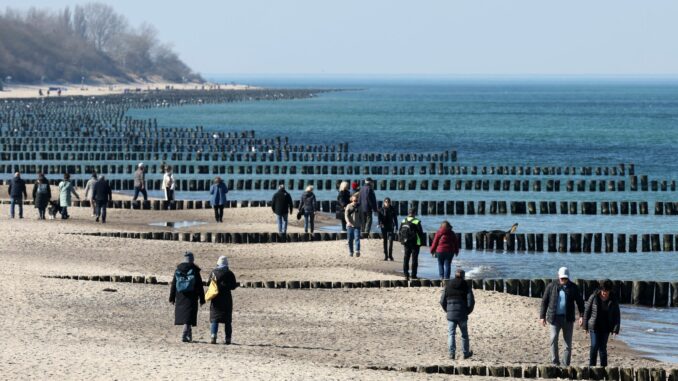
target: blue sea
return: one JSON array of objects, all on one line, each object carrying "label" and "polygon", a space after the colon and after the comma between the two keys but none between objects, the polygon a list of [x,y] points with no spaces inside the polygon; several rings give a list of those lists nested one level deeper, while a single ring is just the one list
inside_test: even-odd
[{"label": "blue sea", "polygon": [[[129,115],[139,118],[157,118],[160,127],[202,127],[222,131],[255,130],[260,137],[289,136],[291,144],[322,144],[348,142],[351,151],[388,153],[458,151],[458,165],[477,166],[615,166],[621,163],[634,163],[636,175],[647,175],[656,180],[678,180],[678,81],[661,79],[557,78],[524,79],[516,78],[410,78],[332,77],[328,78],[216,76],[210,80],[279,88],[295,87],[342,90],[322,94],[310,99],[268,102],[250,102],[129,111]],[[574,277],[678,281],[677,253],[597,254],[515,254],[462,251],[457,264],[465,267],[474,278],[549,278],[562,264],[571,267]],[[547,215],[509,216],[431,216],[422,220],[427,230],[434,231],[445,218],[461,233],[506,228],[519,221],[519,232],[581,232],[678,233],[678,216],[557,216]],[[649,201],[652,210],[655,201],[678,201],[678,192],[566,192],[563,185],[560,192],[378,191],[378,198],[389,197],[399,200],[565,200],[569,201],[598,200]],[[658,359],[678,363],[678,309],[623,308],[628,330],[620,339]],[[262,191],[233,192],[228,195],[233,199],[270,199],[271,193]],[[422,254],[423,276],[437,277],[436,265]],[[335,200],[335,192],[318,191],[318,199]],[[179,198],[207,198],[204,194],[177,193]],[[524,178],[562,178],[566,176],[533,176]]]}]

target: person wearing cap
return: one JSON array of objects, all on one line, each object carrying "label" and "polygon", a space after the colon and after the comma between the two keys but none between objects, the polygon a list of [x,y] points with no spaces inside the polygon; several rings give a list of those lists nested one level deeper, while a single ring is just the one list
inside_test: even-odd
[{"label": "person wearing cap", "polygon": [[136,201],[140,192],[143,196],[145,202],[148,198],[145,182],[145,177],[144,164],[139,162],[137,169],[134,174],[134,193],[133,200]]},{"label": "person wearing cap", "polygon": [[227,256],[220,256],[217,262],[217,267],[212,270],[208,283],[215,279],[218,290],[217,296],[211,300],[210,307],[210,319],[211,325],[210,329],[211,335],[211,344],[216,344],[219,324],[225,324],[225,344],[230,346],[232,335],[232,317],[233,303],[231,291],[238,287],[235,276],[229,268]]},{"label": "person wearing cap", "polygon": [[350,197],[351,196],[352,196],[360,191],[359,184],[355,181],[351,183]]},{"label": "person wearing cap", "polygon": [[[182,342],[192,342],[192,327],[197,326],[198,303],[199,301],[201,306],[205,304],[205,297],[202,280],[200,273],[201,269],[194,263],[194,254],[188,251],[184,255],[184,261],[177,266],[171,284],[169,302],[175,305],[175,325],[183,325]],[[178,290],[178,285],[186,290]]]},{"label": "person wearing cap", "polygon": [[360,210],[362,214],[363,225],[361,231],[366,233],[370,233],[372,225],[372,216],[373,212],[378,214],[378,209],[377,204],[376,195],[373,189],[373,180],[368,177],[365,181],[364,187],[360,189],[359,196],[359,204]]},{"label": "person wearing cap", "polygon": [[571,358],[573,328],[575,319],[575,304],[577,309],[579,317],[578,322],[579,326],[583,326],[584,302],[581,293],[577,285],[569,280],[570,275],[567,267],[561,267],[558,271],[558,279],[548,284],[543,295],[540,312],[540,323],[545,327],[547,323],[551,325],[550,334],[551,356],[552,364],[560,367],[561,363],[559,356],[558,343],[558,337],[562,329],[565,344],[564,357],[563,365],[569,366]]},{"label": "person wearing cap", "polygon": [[447,312],[448,328],[448,355],[450,359],[455,359],[456,351],[456,341],[455,343],[456,328],[459,327],[461,334],[462,342],[463,358],[468,359],[474,354],[470,349],[470,342],[468,334],[468,315],[474,311],[475,302],[472,289],[465,280],[465,271],[458,267],[455,273],[455,277],[447,283],[441,296],[440,303],[443,309]]},{"label": "person wearing cap", "polygon": [[278,234],[286,234],[288,223],[288,215],[293,213],[294,204],[290,194],[286,190],[284,184],[280,184],[277,191],[272,198],[272,202],[271,206],[273,211],[276,216],[277,220]]},{"label": "person wearing cap", "polygon": [[619,334],[620,328],[620,310],[616,295],[613,291],[614,285],[612,281],[608,279],[600,282],[599,288],[591,295],[586,303],[584,317],[584,329],[590,336],[591,343],[589,361],[589,366],[594,367],[596,365],[598,354],[600,355],[600,366],[607,367],[607,344],[610,334],[614,336]]},{"label": "person wearing cap", "polygon": [[[408,216],[401,222],[399,231],[400,241],[404,249],[403,271],[407,280],[410,280],[410,257],[412,263],[411,270],[412,279],[417,279],[418,261],[418,256],[420,251],[420,247],[424,245],[426,238],[423,231],[423,227],[421,221],[415,217],[415,209],[411,207],[408,211]],[[415,239],[411,240],[406,240],[403,236],[407,230],[415,233]]]}]

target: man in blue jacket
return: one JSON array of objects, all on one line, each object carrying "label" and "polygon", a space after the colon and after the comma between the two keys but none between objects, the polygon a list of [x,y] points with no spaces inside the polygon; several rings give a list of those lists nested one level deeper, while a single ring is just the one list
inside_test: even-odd
[{"label": "man in blue jacket", "polygon": [[12,179],[10,180],[8,190],[11,202],[10,209],[10,218],[15,218],[15,205],[18,205],[19,209],[19,218],[23,218],[23,201],[27,196],[26,188],[24,180],[20,176],[20,172],[17,171]]}]

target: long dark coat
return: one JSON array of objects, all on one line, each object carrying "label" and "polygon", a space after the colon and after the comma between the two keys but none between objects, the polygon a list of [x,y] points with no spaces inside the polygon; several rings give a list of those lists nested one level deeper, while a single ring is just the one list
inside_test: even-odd
[{"label": "long dark coat", "polygon": [[38,191],[39,182],[35,182],[33,189],[32,194],[34,200],[35,208],[46,208],[48,204],[51,199],[51,189],[48,183],[46,183],[48,191],[44,194],[40,194]]},{"label": "long dark coat", "polygon": [[173,275],[169,300],[171,303],[175,303],[175,325],[180,325],[189,324],[192,326],[197,326],[198,300],[201,304],[205,304],[205,296],[199,267],[191,263],[182,263],[177,266],[177,270],[185,273],[192,268],[195,275],[195,282],[193,292],[180,293],[176,289],[176,277]]},{"label": "long dark coat", "polygon": [[231,323],[232,319],[233,302],[231,292],[238,287],[235,276],[228,268],[217,268],[212,271],[209,278],[211,282],[212,277],[215,277],[219,291],[217,297],[211,300],[210,311],[210,321],[213,322],[215,321],[219,323]]}]

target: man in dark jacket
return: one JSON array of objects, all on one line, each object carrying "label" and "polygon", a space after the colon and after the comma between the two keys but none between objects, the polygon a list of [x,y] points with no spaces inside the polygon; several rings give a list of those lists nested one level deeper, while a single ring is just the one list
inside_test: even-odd
[{"label": "man in dark jacket", "polygon": [[448,353],[450,359],[455,359],[456,345],[455,338],[456,328],[459,327],[461,332],[462,342],[463,358],[468,359],[474,354],[470,349],[470,344],[467,325],[468,315],[472,313],[475,305],[474,296],[472,290],[465,280],[465,272],[461,269],[457,269],[454,278],[448,282],[441,296],[440,303],[443,309],[447,312],[448,328]]},{"label": "man in dark jacket", "polygon": [[287,227],[288,223],[288,215],[293,213],[293,202],[290,194],[286,191],[285,186],[281,184],[278,190],[274,195],[272,199],[272,211],[276,214],[277,218],[278,232],[281,234],[286,234]]},{"label": "man in dark jacket", "polygon": [[184,255],[184,262],[178,265],[176,269],[172,280],[169,301],[175,305],[175,325],[183,325],[182,342],[192,342],[192,327],[197,326],[198,300],[201,306],[205,304],[205,297],[202,280],[200,273],[200,268],[194,264],[194,254],[187,251]]},{"label": "man in dark jacket", "polygon": [[99,178],[94,185],[93,190],[93,194],[92,196],[96,204],[95,210],[96,218],[96,222],[99,222],[100,217],[102,223],[106,223],[106,211],[108,202],[112,200],[112,191],[110,186],[103,175],[99,177]]},{"label": "man in dark jacket", "polygon": [[558,271],[558,280],[552,282],[546,287],[541,304],[540,315],[540,323],[544,326],[549,323],[551,327],[550,337],[551,351],[551,360],[554,365],[560,366],[558,346],[558,336],[561,330],[563,331],[563,338],[565,342],[565,349],[563,354],[564,360],[563,365],[570,366],[573,329],[575,318],[575,302],[579,314],[578,325],[583,326],[584,302],[578,286],[569,280],[569,271],[567,267],[561,267]]},{"label": "man in dark jacket", "polygon": [[361,188],[359,193],[360,197],[359,200],[360,210],[362,214],[362,218],[363,224],[362,231],[369,234],[371,230],[372,224],[372,213],[378,213],[378,210],[375,192],[374,193],[373,186],[373,180],[368,177],[365,181],[365,185]]},{"label": "man in dark jacket", "polygon": [[19,218],[23,218],[23,200],[27,197],[26,186],[24,180],[20,176],[20,172],[17,171],[12,179],[10,180],[8,190],[10,198],[10,218],[15,218],[15,205],[18,205],[19,209]]},{"label": "man in dark jacket", "polygon": [[415,239],[406,242],[403,237],[399,237],[404,249],[403,271],[406,278],[408,281],[410,278],[409,265],[411,257],[412,263],[412,278],[417,280],[418,258],[420,247],[424,245],[426,238],[423,231],[423,227],[421,221],[415,217],[415,210],[411,207],[408,211],[408,216],[401,222],[400,227],[399,234],[403,233],[404,229],[403,225],[407,225],[407,229],[417,234]]},{"label": "man in dark jacket", "polygon": [[384,261],[389,260],[393,261],[393,248],[394,232],[397,231],[398,225],[398,219],[397,212],[391,204],[390,198],[386,197],[383,202],[383,207],[379,210],[378,217],[378,222],[381,229],[384,253]]},{"label": "man in dark jacket", "polygon": [[140,193],[143,195],[144,201],[147,201],[148,196],[147,195],[147,189],[146,191],[144,164],[139,162],[137,169],[134,174],[134,192],[133,201],[136,201]]}]

